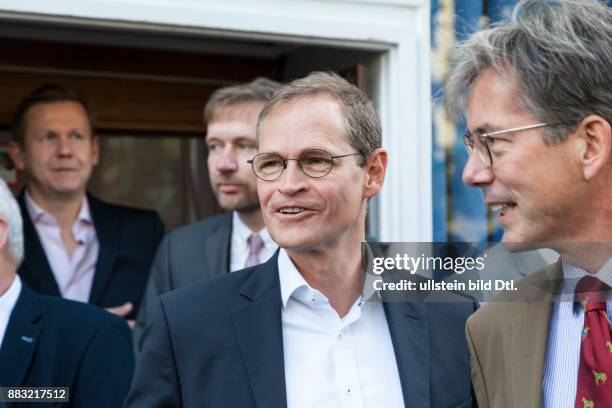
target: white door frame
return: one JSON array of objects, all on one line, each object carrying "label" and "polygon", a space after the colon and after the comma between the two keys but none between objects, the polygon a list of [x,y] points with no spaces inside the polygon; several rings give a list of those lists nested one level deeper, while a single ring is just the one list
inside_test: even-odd
[{"label": "white door frame", "polygon": [[1,0],[0,5],[0,17],[16,20],[54,22],[69,25],[127,28],[160,32],[185,32],[246,40],[253,39],[290,43],[329,45],[381,51],[381,57],[369,69],[370,95],[375,102],[381,118],[383,129],[383,146],[388,149],[390,158],[386,182],[381,194],[372,203],[370,215],[374,235],[385,241],[430,241],[432,237],[431,142],[431,122],[430,31],[429,2],[424,0],[56,0]]}]

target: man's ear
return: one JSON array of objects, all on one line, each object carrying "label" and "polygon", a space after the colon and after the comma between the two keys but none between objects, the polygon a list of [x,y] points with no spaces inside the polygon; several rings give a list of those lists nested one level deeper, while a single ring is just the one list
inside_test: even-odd
[{"label": "man's ear", "polygon": [[382,148],[377,148],[370,156],[364,166],[366,173],[364,194],[366,199],[368,199],[376,195],[383,186],[388,162],[388,153]]},{"label": "man's ear", "polygon": [[8,242],[8,224],[2,219],[0,219],[0,251],[1,251],[7,246]]},{"label": "man's ear", "polygon": [[8,145],[10,157],[14,163],[18,170],[22,171],[25,170],[25,155],[23,146],[15,141],[11,141]]},{"label": "man's ear", "polygon": [[600,116],[596,115],[590,115],[583,119],[577,130],[578,136],[581,140],[580,158],[579,158],[585,180],[590,180],[599,174],[602,169],[610,160],[612,145],[612,130],[609,122]]}]

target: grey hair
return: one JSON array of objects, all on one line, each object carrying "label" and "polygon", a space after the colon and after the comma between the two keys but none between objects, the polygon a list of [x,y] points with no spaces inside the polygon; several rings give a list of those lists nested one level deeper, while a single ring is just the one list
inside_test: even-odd
[{"label": "grey hair", "polygon": [[264,107],[260,113],[257,125],[257,141],[259,138],[261,125],[266,116],[277,106],[291,101],[301,97],[322,94],[327,94],[337,99],[344,115],[346,131],[349,143],[360,153],[369,158],[373,151],[381,147],[382,139],[381,124],[371,101],[364,92],[338,75],[332,72],[315,71],[303,78],[298,79],[283,87],[274,96]]},{"label": "grey hair", "polygon": [[23,224],[21,213],[17,202],[5,182],[0,177],[0,219],[4,220],[8,226],[8,241],[10,250],[15,262],[19,267],[24,257],[24,247]]},{"label": "grey hair", "polygon": [[231,105],[253,102],[266,102],[270,100],[276,91],[282,87],[281,83],[263,77],[259,77],[248,83],[240,84],[217,89],[209,98],[204,108],[204,120],[207,125],[218,112],[221,108]]},{"label": "grey hair", "polygon": [[523,0],[518,3],[510,17],[488,29],[475,33],[467,40],[454,46],[451,58],[451,72],[445,86],[445,104],[450,115],[457,120],[463,119],[469,88],[480,74],[491,68],[515,81],[516,107],[543,122],[558,125],[548,128],[544,138],[549,142],[561,142],[588,115],[595,114],[612,123],[612,9],[596,0]]}]

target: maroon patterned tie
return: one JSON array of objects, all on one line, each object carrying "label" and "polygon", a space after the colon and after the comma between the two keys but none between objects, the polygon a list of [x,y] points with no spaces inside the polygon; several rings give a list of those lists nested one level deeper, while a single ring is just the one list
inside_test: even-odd
[{"label": "maroon patterned tie", "polygon": [[577,296],[584,311],[584,322],[582,334],[577,390],[575,408],[612,408],[612,331],[606,311],[606,297],[609,287],[598,279],[588,276],[580,280],[576,288]]},{"label": "maroon patterned tie", "polygon": [[252,234],[248,237],[247,241],[249,248],[249,254],[245,264],[245,268],[260,264],[260,255],[261,251],[265,245],[263,239],[257,234]]}]

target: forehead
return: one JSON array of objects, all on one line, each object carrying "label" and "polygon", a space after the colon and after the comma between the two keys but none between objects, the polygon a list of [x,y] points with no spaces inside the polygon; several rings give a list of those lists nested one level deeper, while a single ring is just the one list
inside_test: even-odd
[{"label": "forehead", "polygon": [[263,101],[252,101],[254,102],[237,103],[223,106],[216,110],[214,114],[207,124],[207,139],[213,138],[235,138],[242,137],[254,139],[257,120],[260,112],[265,104]]},{"label": "forehead", "polygon": [[90,127],[90,123],[85,109],[80,103],[72,101],[62,101],[58,102],[40,103],[32,106],[26,113],[24,119],[27,127],[44,127],[42,128],[57,126]]},{"label": "forehead", "polygon": [[516,124],[516,120],[522,120],[525,113],[518,109],[516,104],[517,98],[516,83],[511,74],[500,72],[492,68],[489,68],[477,76],[469,90],[467,101],[467,118],[468,126],[473,130],[479,127],[498,127]]},{"label": "forehead", "polygon": [[303,150],[316,148],[326,150],[332,153],[344,152],[350,148],[346,134],[345,118],[339,101],[331,95],[320,95],[299,97],[276,107],[270,111],[261,124],[259,139],[259,152],[275,152],[281,154],[297,154]]}]

